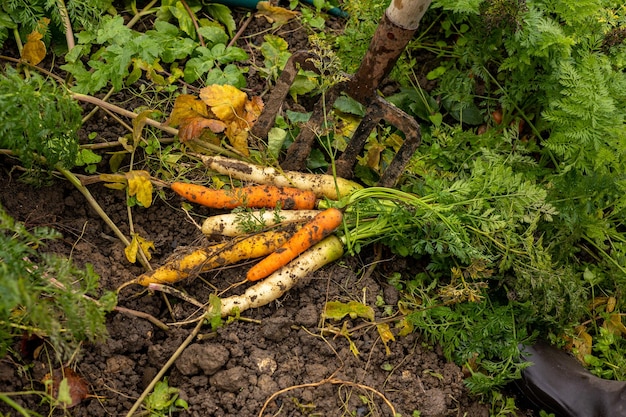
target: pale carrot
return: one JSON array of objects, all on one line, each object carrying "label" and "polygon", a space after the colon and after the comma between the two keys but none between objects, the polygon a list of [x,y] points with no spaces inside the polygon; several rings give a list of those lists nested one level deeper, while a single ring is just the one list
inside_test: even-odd
[{"label": "pale carrot", "polygon": [[172,190],[189,201],[213,208],[220,209],[231,209],[239,207],[262,208],[274,208],[278,206],[283,209],[303,209],[308,210],[315,208],[316,196],[312,191],[301,190],[291,187],[280,187],[269,185],[258,185],[227,189],[212,189],[201,185],[178,182],[174,182],[170,185]]},{"label": "pale carrot", "polygon": [[216,236],[216,235],[233,237],[238,236],[245,232],[243,221],[245,221],[247,225],[251,224],[257,229],[259,229],[280,224],[304,223],[309,221],[322,211],[318,210],[264,210],[262,211],[247,211],[235,213],[229,213],[211,216],[205,219],[201,227],[202,233],[208,236]]},{"label": "pale carrot", "polygon": [[355,191],[364,188],[359,184],[349,180],[331,175],[306,173],[280,170],[273,167],[265,167],[219,156],[198,155],[207,167],[212,170],[239,180],[259,184],[271,184],[277,186],[288,186],[315,192],[317,198],[327,198],[331,200],[337,200],[350,194]]},{"label": "pale carrot", "polygon": [[311,273],[342,257],[345,249],[342,242],[336,235],[331,235],[307,250],[283,268],[273,273],[265,279],[258,282],[246,289],[245,293],[221,299],[221,317],[235,315],[252,308],[256,308],[266,305],[282,296],[304,278]]},{"label": "pale carrot", "polygon": [[341,224],[343,217],[342,212],[338,209],[330,207],[317,215],[309,222],[305,224],[296,232],[281,246],[250,269],[247,274],[247,280],[254,281],[264,278],[276,271],[287,264],[303,252],[330,234]]}]

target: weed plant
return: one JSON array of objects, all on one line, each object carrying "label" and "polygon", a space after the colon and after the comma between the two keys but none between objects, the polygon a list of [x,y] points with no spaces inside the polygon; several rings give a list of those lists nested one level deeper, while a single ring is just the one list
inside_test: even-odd
[{"label": "weed plant", "polygon": [[[422,232],[388,244],[400,254],[410,252],[424,262],[424,272],[397,284],[404,290],[419,288],[410,318],[434,342],[441,342],[448,357],[474,370],[467,383],[476,392],[485,393],[519,376],[520,365],[515,363],[518,343],[531,343],[538,336],[586,348],[571,329],[593,316],[588,307],[594,294],[611,295],[617,298],[617,309],[623,308],[626,280],[626,248],[623,235],[625,216],[624,179],[626,72],[626,7],[618,1],[520,1],[516,0],[470,1],[435,0],[421,23],[419,34],[411,43],[392,76],[401,89],[388,99],[422,121],[423,140],[400,187],[423,197],[438,194],[438,204],[468,197],[473,202],[454,214],[466,230],[479,238],[471,243],[476,253],[468,258],[454,250],[449,232],[439,233],[435,219]],[[594,336],[592,366],[594,373],[615,378],[624,378],[611,371],[623,359],[622,333],[608,332],[597,318],[585,329]],[[338,57],[351,69],[359,34],[350,29],[364,21],[364,31],[378,19],[379,12],[365,13],[364,2],[347,2],[346,8],[360,10],[335,42]],[[469,268],[480,258],[488,260],[489,276],[467,274],[460,281],[452,271]],[[479,283],[487,284],[469,304],[464,289]],[[363,166],[356,172],[367,172],[371,167]],[[414,63],[423,62],[425,70]]]},{"label": "weed plant", "polygon": [[106,292],[96,300],[98,289],[98,276],[89,264],[82,268],[76,267],[69,259],[46,253],[42,250],[48,240],[59,238],[60,234],[49,228],[43,227],[27,230],[25,226],[11,218],[0,206],[0,290],[3,295],[0,305],[0,357],[4,356],[17,340],[34,336],[44,338],[50,342],[58,356],[59,362],[67,361],[75,351],[80,342],[87,340],[99,340],[106,336],[105,316],[115,305],[115,294]]}]

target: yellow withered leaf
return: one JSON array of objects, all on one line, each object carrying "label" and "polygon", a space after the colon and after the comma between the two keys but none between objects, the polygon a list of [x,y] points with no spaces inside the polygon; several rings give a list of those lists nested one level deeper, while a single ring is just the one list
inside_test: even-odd
[{"label": "yellow withered leaf", "polygon": [[414,331],[414,325],[405,317],[406,318],[402,318],[397,324],[396,327],[399,328],[398,335],[402,337],[402,336],[406,336],[410,334]]},{"label": "yellow withered leaf", "polygon": [[217,118],[225,122],[231,121],[242,117],[244,112],[246,101],[247,103],[247,95],[236,87],[229,85],[210,85],[200,90],[200,99],[208,105]]},{"label": "yellow withered leaf", "polygon": [[611,313],[612,312],[614,311],[617,303],[616,297],[610,296],[607,301],[607,312]]},{"label": "yellow withered leaf", "polygon": [[576,351],[576,356],[581,363],[585,363],[585,356],[591,354],[593,346],[593,341],[592,337],[586,330],[585,326],[578,326],[576,329],[577,333],[572,342],[572,346]]},{"label": "yellow withered leaf", "polygon": [[274,23],[277,25],[282,25],[288,23],[292,19],[296,17],[299,13],[295,11],[289,10],[282,7],[277,6],[273,6],[269,1],[261,1],[257,3],[257,12],[256,16],[263,17],[270,23]]},{"label": "yellow withered leaf", "polygon": [[40,63],[44,58],[46,54],[46,48],[44,42],[40,39],[44,38],[42,34],[35,30],[27,36],[27,41],[24,45],[22,52],[22,58],[32,65],[36,65]]},{"label": "yellow withered leaf", "polygon": [[225,133],[231,145],[238,151],[247,157],[249,154],[248,142],[247,140],[249,135],[248,130],[241,129],[240,124],[236,122],[232,122],[228,127]]},{"label": "yellow withered leaf", "polygon": [[395,341],[395,339],[390,329],[390,326],[386,323],[378,323],[376,326],[380,337],[385,347],[386,353],[388,355],[392,354],[388,345],[388,342]]},{"label": "yellow withered leaf", "polygon": [[141,170],[133,170],[125,174],[128,182],[128,192],[130,196],[135,196],[138,202],[144,207],[150,207],[152,200],[152,194],[153,188],[150,179],[150,175],[147,171]]},{"label": "yellow withered leaf", "polygon": [[135,263],[137,258],[137,254],[140,248],[145,254],[147,259],[150,260],[151,256],[150,249],[155,250],[154,242],[143,239],[140,235],[134,234],[130,243],[124,250],[126,257],[130,263]]},{"label": "yellow withered leaf", "polygon": [[172,127],[176,127],[180,125],[182,121],[190,118],[201,117],[208,117],[209,115],[207,105],[201,100],[194,96],[186,94],[181,94],[176,99],[171,114],[165,124]]},{"label": "yellow withered leaf", "polygon": [[622,336],[626,335],[626,326],[623,324],[621,314],[611,314],[608,320],[605,320],[603,326],[612,333],[617,336]]}]

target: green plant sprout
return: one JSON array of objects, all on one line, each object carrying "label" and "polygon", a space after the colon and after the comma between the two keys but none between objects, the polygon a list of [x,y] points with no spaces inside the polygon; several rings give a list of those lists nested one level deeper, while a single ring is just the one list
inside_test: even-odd
[{"label": "green plant sprout", "polygon": [[188,409],[188,405],[186,401],[179,397],[179,389],[174,387],[169,387],[167,378],[165,378],[156,384],[153,391],[144,401],[144,406],[148,412],[150,417],[161,417],[170,416],[174,413]]}]

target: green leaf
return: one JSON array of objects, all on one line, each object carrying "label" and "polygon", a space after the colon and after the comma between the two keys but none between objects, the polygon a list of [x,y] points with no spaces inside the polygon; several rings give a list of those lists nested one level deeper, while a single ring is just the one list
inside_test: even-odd
[{"label": "green leaf", "polygon": [[362,104],[351,98],[347,96],[341,96],[335,101],[334,106],[335,108],[342,112],[351,114],[356,115],[361,117],[365,116],[366,112],[366,108]]},{"label": "green leaf", "polygon": [[264,58],[265,67],[269,69],[276,68],[281,71],[284,67],[291,54],[288,49],[288,43],[282,38],[275,35],[264,35],[264,41],[261,45],[260,50]]},{"label": "green leaf", "polygon": [[209,47],[213,46],[217,44],[226,44],[228,41],[228,36],[222,27],[215,25],[208,25],[206,26],[202,26],[198,28],[198,33],[200,33],[205,41],[205,42]]},{"label": "green leaf", "polygon": [[81,166],[86,165],[95,164],[99,163],[103,158],[89,149],[81,149],[77,156],[76,162],[76,166]]},{"label": "green leaf", "polygon": [[17,28],[17,23],[13,21],[13,20],[10,15],[4,12],[0,11],[0,27],[9,29],[13,29]]},{"label": "green leaf", "polygon": [[221,301],[217,295],[213,294],[209,294],[209,305],[207,317],[207,321],[211,326],[212,330],[215,331],[223,325],[223,322],[221,316]]},{"label": "green leaf", "polygon": [[185,8],[182,2],[177,2],[172,6],[168,7],[169,12],[177,19],[179,28],[188,35],[191,39],[197,39],[195,27],[192,19],[188,12]]},{"label": "green leaf", "polygon": [[248,59],[248,55],[243,49],[236,47],[225,47],[221,44],[217,44],[212,51],[215,55],[217,60],[222,64],[230,63],[236,61],[243,61]]},{"label": "green leaf", "polygon": [[246,79],[240,68],[233,64],[229,64],[223,68],[225,69],[216,68],[210,71],[205,80],[205,84],[209,85],[213,84],[226,85],[231,85],[241,89],[246,87]]},{"label": "green leaf", "polygon": [[175,407],[180,408],[186,410],[188,409],[188,402],[181,398],[177,398],[174,404]]},{"label": "green leaf", "polygon": [[146,406],[149,410],[162,413],[170,411],[178,397],[179,389],[169,386],[167,378],[164,378],[163,381],[158,381],[155,386],[153,391],[145,400]]},{"label": "green leaf", "polygon": [[311,112],[304,113],[292,111],[293,110],[287,110],[286,113],[288,119],[292,124],[303,123],[307,122],[310,118],[312,114]]},{"label": "green leaf", "polygon": [[277,159],[287,136],[287,131],[276,127],[272,127],[268,133],[268,152],[273,158]]},{"label": "green leaf", "polygon": [[442,103],[445,108],[447,108],[450,113],[450,115],[460,122],[470,125],[479,125],[484,122],[484,118],[479,108],[473,103],[465,104],[467,103],[452,103],[447,100],[442,101]]},{"label": "green leaf", "polygon": [[445,10],[450,10],[456,13],[465,13],[478,14],[480,10],[479,7],[485,0],[434,0],[431,7],[435,8],[439,7]]},{"label": "green leaf", "polygon": [[324,153],[318,148],[313,148],[308,157],[306,163],[308,169],[313,170],[323,168],[327,168],[329,164]]},{"label": "green leaf", "polygon": [[164,21],[157,20],[155,23],[156,30],[149,30],[145,32],[145,37],[152,43],[159,45],[159,55],[164,63],[171,63],[177,60],[181,60],[186,58],[192,53],[197,44],[191,39],[186,37],[183,38],[179,36],[180,32],[176,26]]},{"label": "green leaf", "polygon": [[211,3],[206,5],[205,7],[209,14],[225,26],[227,30],[230,37],[232,37],[236,29],[236,24],[234,18],[233,18],[231,9],[227,6],[222,4],[215,3]]},{"label": "green leaf", "polygon": [[[0,291],[3,295],[0,304],[0,320],[5,324],[0,327],[0,357],[4,355],[8,346],[12,346],[17,338],[21,337],[23,327],[38,328],[64,361],[69,361],[82,340],[102,340],[106,334],[105,317],[105,308],[84,295],[94,296],[98,283],[98,277],[91,266],[87,265],[84,269],[79,269],[68,259],[61,258],[53,254],[35,250],[44,246],[47,240],[61,238],[60,234],[52,229],[44,227],[26,227],[9,216],[0,205],[0,275]],[[105,292],[104,296],[110,296],[110,292]],[[57,281],[53,284],[51,277]]]},{"label": "green leaf", "polygon": [[108,42],[119,44],[126,44],[133,36],[132,30],[125,26],[123,17],[119,15],[114,17],[108,16],[104,16],[99,29],[97,30],[96,35],[95,43],[102,45]]},{"label": "green leaf", "polygon": [[184,70],[184,80],[188,83],[193,83],[201,77],[207,72],[215,66],[215,61],[206,59],[201,57],[191,58],[186,64]]},{"label": "green leaf", "polygon": [[318,84],[317,80],[319,77],[315,72],[309,72],[306,74],[301,71],[301,73],[297,75],[289,90],[291,97],[297,102],[297,96],[303,95],[309,93],[313,91],[317,88]]},{"label": "green leaf", "polygon": [[75,100],[70,97],[65,90],[58,89],[55,84],[45,80],[40,75],[34,75],[27,79],[22,79],[14,69],[6,69],[6,75],[0,74],[0,140],[0,147],[13,150],[27,168],[32,168],[34,163],[40,164],[39,156],[45,158],[47,164],[51,167],[58,163],[68,169],[75,166],[79,150],[77,131],[82,123],[82,110]]},{"label": "green leaf", "polygon": [[442,76],[448,69],[446,66],[440,66],[427,73],[426,78],[429,80],[434,80]]},{"label": "green leaf", "polygon": [[326,303],[324,311],[324,316],[329,319],[340,320],[349,315],[352,319],[363,318],[374,322],[375,317],[373,309],[366,305],[356,301],[349,301],[348,303],[344,303],[337,301],[330,301]]}]

